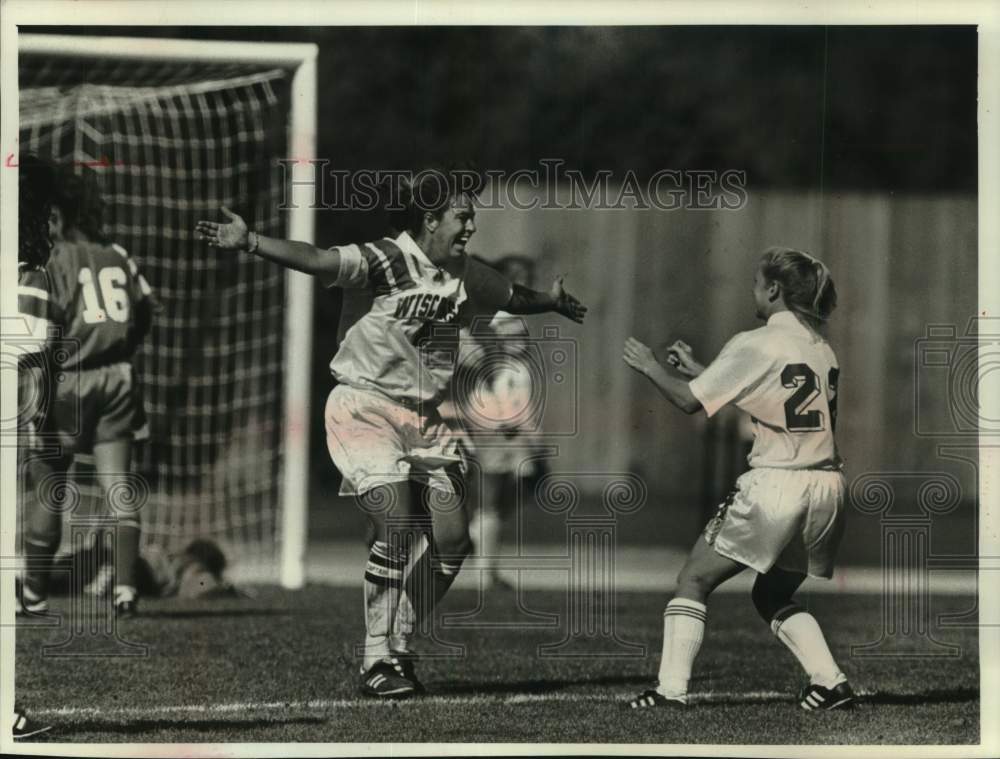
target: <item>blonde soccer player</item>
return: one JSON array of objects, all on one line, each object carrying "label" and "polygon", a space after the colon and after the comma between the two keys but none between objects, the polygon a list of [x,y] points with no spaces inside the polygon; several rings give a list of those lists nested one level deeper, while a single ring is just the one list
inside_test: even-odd
[{"label": "blonde soccer player", "polygon": [[[325,287],[366,288],[373,294],[371,307],[347,332],[330,366],[336,383],[324,409],[329,454],[342,475],[341,495],[355,496],[369,519],[372,539],[364,572],[365,633],[360,680],[361,693],[378,699],[404,698],[423,691],[408,653],[407,630],[427,617],[450,587],[471,547],[464,498],[464,468],[458,437],[439,413],[455,372],[460,330],[501,310],[521,314],[557,312],[579,323],[587,310],[556,281],[547,293],[518,287],[465,252],[475,230],[474,193],[456,173],[427,170],[400,186],[390,222],[398,234],[363,244],[319,248],[306,243],[269,238],[248,229],[243,219],[224,208],[228,223],[198,222],[197,233],[214,248],[250,253],[317,277]],[[426,535],[431,547],[407,571],[409,546]],[[395,531],[401,522],[420,520],[429,515],[430,525],[403,536]],[[405,626],[396,617],[401,613],[407,617]]]},{"label": "blonde soccer player", "polygon": [[856,697],[832,654],[816,619],[792,599],[806,576],[830,578],[844,523],[845,481],[834,435],[837,411],[838,361],[821,330],[836,305],[836,289],[827,266],[808,253],[776,246],[765,251],[754,277],[753,292],[757,317],[766,322],[763,327],[735,335],[707,368],[695,361],[690,347],[678,340],[668,350],[668,360],[686,380],[670,375],[648,347],[632,337],[626,341],[623,358],[630,367],[646,376],[669,402],[690,414],[702,409],[710,417],[728,403],[751,415],[756,439],[748,459],[750,467],[699,537],[679,575],[675,593],[664,613],[664,636],[658,684],[627,703],[632,709],[686,706],[692,666],[702,643],[706,620],[706,599],[720,584],[749,568],[757,572],[751,600],[776,637],[792,652],[810,678],[798,701],[806,711],[851,707]]}]

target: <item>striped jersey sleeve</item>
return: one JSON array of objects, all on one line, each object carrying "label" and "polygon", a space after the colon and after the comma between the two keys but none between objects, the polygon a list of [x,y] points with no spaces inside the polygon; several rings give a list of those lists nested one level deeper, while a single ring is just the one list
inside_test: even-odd
[{"label": "striped jersey sleeve", "polygon": [[394,241],[387,238],[359,245],[335,246],[340,256],[340,267],[336,277],[324,279],[323,284],[327,287],[356,288],[369,288],[375,297],[388,295],[415,287],[415,272],[410,269],[412,265]]},{"label": "striped jersey sleeve", "polygon": [[17,341],[24,353],[36,353],[44,350],[50,327],[53,322],[53,306],[48,278],[45,270],[22,265],[19,269],[17,294],[18,312],[21,319],[22,332]]},{"label": "striped jersey sleeve", "polygon": [[340,246],[331,246],[329,250],[337,252],[341,261],[338,272],[333,276],[321,276],[321,284],[327,288],[337,287],[351,289],[358,289],[367,287],[369,282],[369,257],[364,254],[361,246],[352,244]]}]

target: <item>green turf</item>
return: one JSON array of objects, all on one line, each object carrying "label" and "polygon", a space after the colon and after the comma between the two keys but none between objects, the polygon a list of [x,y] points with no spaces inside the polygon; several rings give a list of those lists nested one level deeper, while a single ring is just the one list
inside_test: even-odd
[{"label": "green turf", "polygon": [[[360,632],[361,590],[314,587],[293,594],[265,587],[255,599],[214,602],[148,601],[140,618],[120,623],[122,637],[148,645],[148,655],[140,657],[44,656],[41,648],[67,638],[67,629],[18,629],[17,689],[19,699],[56,726],[46,739],[70,742],[380,742],[449,741],[778,744],[940,744],[978,742],[979,720],[977,635],[974,626],[933,629],[936,639],[962,647],[955,658],[862,658],[850,655],[851,646],[877,640],[881,614],[878,596],[814,596],[804,599],[826,628],[834,652],[856,687],[870,694],[853,713],[803,713],[790,700],[803,681],[794,659],[769,633],[742,594],[719,595],[710,601],[708,634],[695,670],[691,691],[714,699],[684,712],[635,713],[619,707],[618,700],[646,687],[656,672],[664,595],[620,593],[615,625],[624,641],[646,646],[645,657],[615,658],[595,654],[568,658],[539,657],[539,646],[559,643],[567,627],[502,627],[525,617],[510,592],[492,593],[474,626],[441,631],[446,641],[467,646],[462,658],[425,659],[418,669],[432,696],[395,705],[358,703],[353,649]],[[533,622],[545,624],[566,607],[565,593],[535,592],[523,599]],[[966,611],[974,603],[972,598],[938,597],[929,600],[932,614]],[[477,594],[466,590],[449,595],[443,611],[455,613],[476,608]],[[100,638],[86,638],[74,653],[99,651]],[[606,648],[606,640],[583,641],[577,652]],[[911,640],[910,653],[927,652],[926,644]],[[216,708],[203,711],[170,709],[198,705]],[[66,600],[56,599],[55,610],[68,611]],[[250,705],[223,712],[223,704]]]}]

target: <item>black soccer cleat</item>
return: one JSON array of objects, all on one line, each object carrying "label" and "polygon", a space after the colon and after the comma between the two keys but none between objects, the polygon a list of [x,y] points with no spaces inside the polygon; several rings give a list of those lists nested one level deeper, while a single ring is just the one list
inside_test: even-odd
[{"label": "black soccer cleat", "polygon": [[664,708],[687,708],[687,704],[679,700],[667,698],[654,689],[649,689],[627,702],[627,707],[631,709]]},{"label": "black soccer cleat", "polygon": [[45,732],[51,729],[51,726],[40,723],[30,718],[24,713],[19,711],[15,711],[12,735],[14,739],[26,739]]},{"label": "black soccer cleat", "polygon": [[851,709],[855,705],[857,698],[849,684],[845,680],[832,688],[828,688],[815,684],[811,684],[805,687],[799,696],[799,706],[808,711],[823,711],[839,709]]},{"label": "black soccer cleat", "polygon": [[423,695],[427,692],[426,688],[418,678],[415,671],[415,665],[418,659],[417,653],[409,652],[393,652],[392,657],[398,659],[402,668],[403,676],[412,683],[414,690],[414,695]]},{"label": "black soccer cleat", "polygon": [[16,616],[32,615],[45,615],[48,611],[48,606],[47,599],[43,596],[33,591],[31,587],[25,583],[20,577],[15,577],[15,612]]},{"label": "black soccer cleat", "polygon": [[413,682],[406,676],[404,667],[401,661],[395,656],[388,656],[379,660],[361,675],[360,688],[362,694],[375,698],[388,699],[400,699],[407,698],[415,694],[416,690]]}]

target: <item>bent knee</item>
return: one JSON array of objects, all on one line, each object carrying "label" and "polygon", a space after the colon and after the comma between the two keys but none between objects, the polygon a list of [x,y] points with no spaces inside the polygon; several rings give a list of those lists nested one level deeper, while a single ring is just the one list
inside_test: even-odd
[{"label": "bent knee", "polygon": [[779,611],[793,603],[794,588],[782,583],[771,582],[766,575],[760,575],[754,583],[751,593],[752,602],[755,608],[765,623],[769,623]]},{"label": "bent knee", "polygon": [[770,591],[761,574],[756,580],[751,591],[751,599],[754,606],[758,613],[765,622],[769,622],[772,615],[774,605]]},{"label": "bent knee", "polygon": [[685,568],[681,570],[677,577],[676,586],[679,593],[686,595],[707,596],[712,590],[714,586],[713,578],[699,572]]}]

